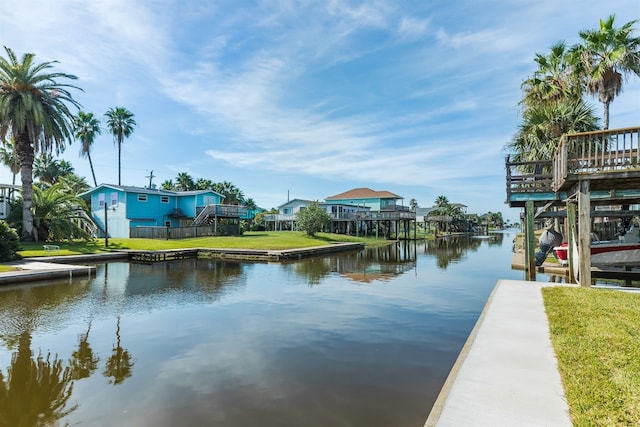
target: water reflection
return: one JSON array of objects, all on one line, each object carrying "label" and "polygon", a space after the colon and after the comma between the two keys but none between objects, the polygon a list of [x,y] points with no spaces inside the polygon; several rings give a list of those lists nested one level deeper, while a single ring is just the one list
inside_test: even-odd
[{"label": "water reflection", "polygon": [[465,259],[469,252],[477,252],[484,242],[489,246],[494,246],[498,247],[502,246],[504,238],[504,233],[492,233],[486,236],[451,235],[432,240],[426,241],[424,247],[424,253],[435,256],[437,261],[437,266],[445,271],[451,263],[457,263]]},{"label": "water reflection", "polygon": [[79,341],[77,349],[72,353],[70,363],[73,374],[73,379],[76,380],[87,378],[97,369],[100,359],[94,352],[88,340],[91,327],[91,323],[90,321],[86,332],[79,334]]},{"label": "water reflection", "polygon": [[[497,239],[451,239],[435,247],[419,242],[400,242],[393,245],[282,264],[237,262],[202,259],[149,264],[110,263],[98,265],[95,278],[0,288],[0,407],[0,426],[70,425],[159,427],[172,425],[263,426],[303,425],[310,427],[333,425],[372,426],[421,426],[497,278],[510,278],[510,248],[501,248]],[[464,261],[466,269],[451,269],[444,275],[438,255],[450,263]],[[486,260],[502,260],[489,265]],[[29,400],[24,397],[28,386]]]},{"label": "water reflection", "polygon": [[64,366],[61,359],[48,353],[45,358],[40,354],[35,358],[31,346],[31,335],[25,332],[20,335],[17,352],[13,353],[6,377],[0,369],[0,426],[13,427],[23,427],[55,425],[57,421],[65,417],[77,409],[77,405],[67,406],[73,391],[73,371],[71,367]]},{"label": "water reflection", "polygon": [[380,247],[367,248],[359,252],[350,252],[309,259],[304,262],[294,263],[294,271],[306,280],[308,286],[314,286],[320,284],[324,278],[336,272],[343,277],[355,282],[368,283],[375,281],[388,281],[395,277],[414,269],[416,260],[417,248],[417,242],[400,242]]},{"label": "water reflection", "polygon": [[109,383],[115,385],[121,384],[124,380],[132,375],[132,369],[134,364],[131,356],[128,350],[124,349],[121,345],[120,324],[120,315],[117,319],[116,338],[116,345],[113,346],[111,354],[107,360],[103,374],[103,375],[109,379]]}]

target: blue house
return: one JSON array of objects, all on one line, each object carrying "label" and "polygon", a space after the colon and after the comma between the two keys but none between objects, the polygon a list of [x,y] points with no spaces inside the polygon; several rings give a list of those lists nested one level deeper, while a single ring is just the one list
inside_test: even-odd
[{"label": "blue house", "polygon": [[183,227],[203,224],[208,217],[209,213],[223,217],[239,217],[239,208],[234,209],[235,216],[227,206],[223,212],[219,212],[222,195],[212,190],[182,191],[174,191],[127,186],[102,184],[79,195],[80,197],[90,201],[91,217],[103,234],[107,224],[109,237],[131,237],[131,229],[142,226],[161,227]]}]

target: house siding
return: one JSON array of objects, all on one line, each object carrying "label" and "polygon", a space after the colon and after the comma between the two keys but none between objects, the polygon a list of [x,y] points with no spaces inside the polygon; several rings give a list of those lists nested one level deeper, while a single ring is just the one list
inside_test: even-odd
[{"label": "house siding", "polygon": [[[171,227],[180,226],[180,217],[175,215],[176,209],[180,209],[182,217],[194,218],[197,214],[197,210],[205,205],[205,201],[211,204],[219,204],[221,196],[214,192],[183,194],[158,191],[157,193],[141,188],[119,188],[105,185],[84,194],[90,195],[92,218],[103,231],[105,227],[105,216],[104,205],[100,207],[100,200],[104,200],[107,206],[108,231],[109,237],[130,237],[130,228],[141,226],[164,226],[168,221]],[[146,197],[146,201],[139,201],[139,195]],[[162,199],[168,199],[168,202],[163,202]]]}]

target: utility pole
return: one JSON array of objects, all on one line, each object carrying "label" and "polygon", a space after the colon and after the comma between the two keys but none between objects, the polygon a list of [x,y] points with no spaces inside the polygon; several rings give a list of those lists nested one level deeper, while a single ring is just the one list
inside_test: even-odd
[{"label": "utility pole", "polygon": [[152,181],[155,176],[153,174],[153,170],[151,170],[150,175],[144,177],[149,178],[149,184],[148,188],[151,189],[152,189]]}]

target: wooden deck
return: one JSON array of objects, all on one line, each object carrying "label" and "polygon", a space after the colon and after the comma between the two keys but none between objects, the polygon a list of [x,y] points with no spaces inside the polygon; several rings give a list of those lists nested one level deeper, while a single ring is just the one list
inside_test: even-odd
[{"label": "wooden deck", "polygon": [[[507,203],[512,207],[524,207],[525,253],[525,269],[528,280],[535,280],[535,270],[533,255],[536,244],[534,234],[536,218],[564,217],[564,234],[569,244],[576,241],[579,248],[585,248],[580,253],[589,254],[592,219],[599,216],[604,221],[614,221],[623,218],[618,224],[628,226],[630,217],[640,216],[640,158],[640,127],[633,127],[567,135],[563,136],[553,159],[544,159],[522,162],[511,161],[508,155],[506,159]],[[573,282],[577,278],[587,287],[592,283],[592,270],[589,256],[579,256],[575,271],[571,266],[569,276]],[[596,276],[602,272],[595,271]]]},{"label": "wooden deck", "polygon": [[524,207],[527,201],[533,200],[536,207],[548,208],[554,206],[561,206],[578,192],[578,186],[581,181],[589,181],[591,201],[591,205],[640,204],[640,127],[634,127],[566,135],[562,140],[553,159],[518,162],[511,161],[507,156],[506,163],[507,202],[512,207]]}]

